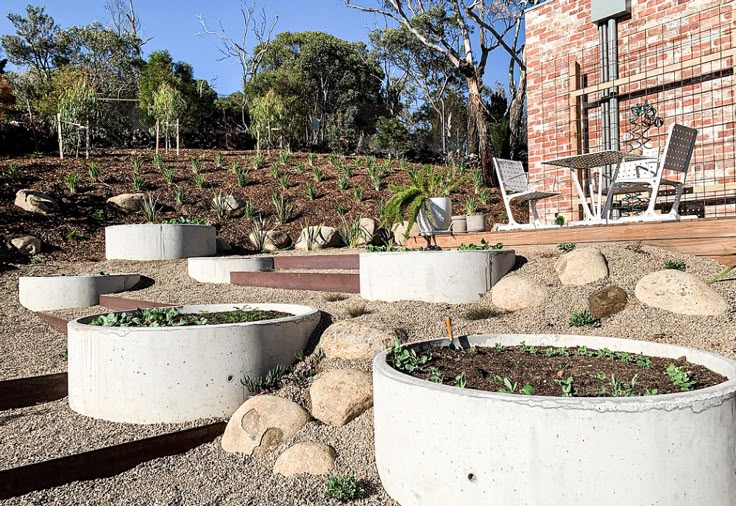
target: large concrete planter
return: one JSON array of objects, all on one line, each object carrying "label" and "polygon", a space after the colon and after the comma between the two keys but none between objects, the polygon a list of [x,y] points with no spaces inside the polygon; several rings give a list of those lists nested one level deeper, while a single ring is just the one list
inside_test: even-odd
[{"label": "large concrete planter", "polygon": [[103,274],[91,275],[20,277],[18,283],[20,304],[32,311],[43,311],[94,306],[99,304],[99,295],[120,292],[130,289],[140,281],[140,274]]},{"label": "large concrete planter", "polygon": [[200,257],[188,259],[188,273],[191,278],[201,282],[210,283],[230,283],[230,272],[253,272],[270,271],[274,269],[274,262],[273,257],[260,257],[230,256],[228,257]]},{"label": "large concrete planter", "polygon": [[512,250],[468,251],[446,250],[448,251],[421,251],[370,253],[360,254],[360,293],[362,298],[369,300],[393,301],[408,300],[443,303],[468,303],[480,299],[499,280],[514,267],[516,253]]},{"label": "large concrete planter", "polygon": [[446,232],[450,229],[452,216],[452,204],[451,199],[443,197],[439,198],[429,198],[426,208],[420,209],[417,220],[421,233],[425,235],[430,235],[442,232]]},{"label": "large concrete planter", "polygon": [[[261,322],[179,327],[129,328],[92,326],[87,323],[94,317],[79,318],[68,323],[68,365],[69,401],[71,409],[83,415],[116,422],[139,423],[178,423],[202,418],[230,416],[247,398],[247,393],[240,381],[243,376],[260,377],[279,364],[287,366],[293,363],[297,352],[303,351],[320,318],[319,310],[307,306],[280,304],[247,304],[254,308],[291,313],[295,316]],[[234,304],[186,306],[179,309],[182,313],[193,313],[233,310]]]},{"label": "large concrete planter", "polygon": [[216,231],[214,226],[208,225],[180,224],[152,224],[113,225],[105,228],[105,246],[107,259],[141,260],[164,260],[215,255],[216,251]]},{"label": "large concrete planter", "polygon": [[[716,355],[682,347],[649,342],[585,336],[504,335],[467,337],[469,344],[487,346],[525,343],[540,346],[584,346],[675,358],[684,356],[729,378],[725,383],[693,392],[633,398],[562,398],[493,393],[435,384],[397,372],[386,363],[386,352],[375,356],[373,368],[376,465],[385,490],[403,506],[462,505],[504,506],[508,505],[621,506],[659,505],[676,506],[734,506],[736,497],[736,362]],[[417,344],[416,348],[448,344],[445,339]]]}]

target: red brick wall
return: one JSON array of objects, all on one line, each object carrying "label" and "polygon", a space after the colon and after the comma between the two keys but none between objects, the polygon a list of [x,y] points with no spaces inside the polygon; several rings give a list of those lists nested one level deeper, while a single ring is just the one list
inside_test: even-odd
[{"label": "red brick wall", "polygon": [[[687,180],[687,200],[705,207],[706,216],[736,215],[736,162],[733,58],[725,53],[735,47],[733,0],[632,0],[632,17],[619,22],[619,78],[666,69],[664,73],[652,78],[640,80],[619,88],[622,149],[626,149],[626,133],[629,129],[630,107],[648,100],[664,120],[663,128],[650,130],[651,144],[663,151],[669,127],[675,122],[698,128],[699,136]],[[559,212],[569,218],[578,219],[569,171],[541,164],[545,160],[579,153],[571,140],[570,101],[570,62],[577,61],[588,88],[600,82],[598,28],[591,21],[589,0],[550,0],[526,13],[526,58],[528,69],[528,131],[530,180],[544,180],[545,189],[551,185],[550,177],[557,177],[561,197],[539,205],[548,222]],[[581,152],[601,150],[599,92],[588,95],[584,115],[588,133]],[[679,63],[701,57],[708,59],[706,63],[684,70],[677,69]]]}]

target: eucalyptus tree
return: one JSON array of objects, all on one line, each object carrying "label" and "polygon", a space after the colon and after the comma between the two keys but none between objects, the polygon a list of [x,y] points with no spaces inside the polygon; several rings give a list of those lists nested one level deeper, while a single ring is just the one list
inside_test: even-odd
[{"label": "eucalyptus tree", "polygon": [[17,33],[0,36],[0,41],[10,62],[21,67],[29,67],[35,70],[45,77],[49,77],[52,70],[67,61],[68,55],[68,48],[62,30],[56,23],[54,19],[45,12],[45,8],[28,5],[25,14],[10,13],[6,15]]}]

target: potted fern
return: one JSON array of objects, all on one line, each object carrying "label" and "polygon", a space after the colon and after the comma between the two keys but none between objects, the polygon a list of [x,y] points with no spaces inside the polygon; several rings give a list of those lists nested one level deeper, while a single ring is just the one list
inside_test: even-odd
[{"label": "potted fern", "polygon": [[422,235],[430,236],[440,232],[445,232],[449,230],[451,223],[452,203],[449,195],[463,183],[464,179],[445,169],[440,169],[427,165],[417,171],[410,173],[410,181],[408,185],[391,185],[390,189],[393,195],[386,204],[382,216],[383,221],[388,224],[402,222],[406,216],[407,228],[407,234],[417,222]]}]

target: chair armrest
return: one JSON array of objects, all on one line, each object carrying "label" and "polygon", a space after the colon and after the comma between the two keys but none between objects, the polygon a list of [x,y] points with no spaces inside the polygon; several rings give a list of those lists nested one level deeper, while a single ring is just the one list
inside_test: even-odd
[{"label": "chair armrest", "polygon": [[552,186],[553,190],[553,191],[557,191],[558,187],[558,176],[544,176],[538,179],[530,180],[528,182],[530,186],[537,183],[543,183],[548,180],[552,180],[553,182]]}]

